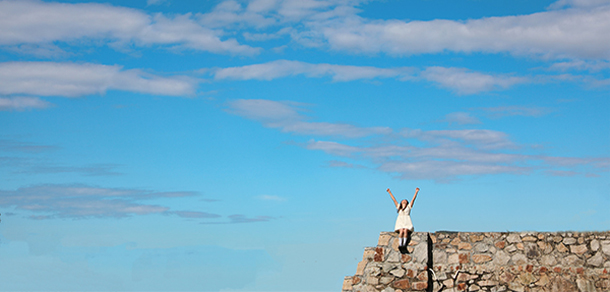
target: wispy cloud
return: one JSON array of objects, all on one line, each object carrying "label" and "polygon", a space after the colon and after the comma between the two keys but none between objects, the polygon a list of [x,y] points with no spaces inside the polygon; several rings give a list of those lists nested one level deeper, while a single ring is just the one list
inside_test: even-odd
[{"label": "wispy cloud", "polygon": [[555,63],[551,65],[549,69],[553,70],[564,71],[568,71],[572,70],[579,71],[586,71],[597,72],[610,69],[610,61],[602,60],[569,60],[571,61],[559,62]]},{"label": "wispy cloud", "polygon": [[52,106],[52,104],[39,98],[35,97],[8,97],[6,98],[0,98],[0,111],[4,111],[15,110],[20,111],[32,109],[42,109],[47,108]]},{"label": "wispy cloud", "polygon": [[206,218],[204,219],[213,218],[218,218],[222,216],[220,215],[211,213],[196,211],[168,211],[164,214],[171,215],[175,215],[184,218],[195,219]]},{"label": "wispy cloud", "polygon": [[10,139],[0,139],[0,150],[3,151],[19,152],[30,153],[36,153],[45,151],[54,150],[58,148],[57,146],[32,143],[18,140]]},{"label": "wispy cloud", "polygon": [[[568,172],[588,175],[595,172],[606,171],[610,168],[610,158],[602,157],[579,158],[531,154],[535,147],[514,142],[506,132],[487,129],[432,130],[411,129],[407,128],[395,131],[385,127],[378,127],[376,133],[384,138],[373,141],[361,139],[367,136],[363,134],[361,128],[353,128],[352,134],[332,135],[344,138],[344,142],[318,140],[312,139],[302,145],[306,150],[321,151],[333,157],[348,158],[353,161],[361,161],[370,168],[374,168],[383,172],[394,174],[403,179],[428,179],[446,182],[465,176],[477,176],[497,174],[508,174],[521,175],[541,171],[551,174],[563,175]],[[292,133],[290,125],[301,123],[303,118],[299,113],[301,104],[286,101],[282,102],[263,100],[239,100],[230,105],[231,111],[235,114],[261,122],[265,126]],[[466,113],[459,113],[448,115],[447,119],[464,124],[480,122]],[[361,164],[349,163],[341,160],[332,159],[327,166],[347,168],[366,168]],[[298,134],[316,136],[327,132],[297,131]],[[311,123],[315,126],[327,123]]]},{"label": "wispy cloud", "polygon": [[[125,70],[120,66],[114,66],[86,63],[82,64],[72,63],[40,62],[6,62],[0,64],[0,94],[10,95],[15,94],[24,94],[46,96],[58,96],[75,97],[92,94],[103,94],[108,90],[120,90],[161,95],[182,96],[192,95],[195,91],[197,83],[194,79],[184,76],[164,77],[148,73],[135,69]],[[29,102],[41,105],[42,101],[29,100]]]},{"label": "wispy cloud", "polygon": [[238,80],[264,80],[268,81],[281,78],[301,75],[310,78],[320,78],[329,77],[335,82],[344,82],[357,80],[386,79],[390,78],[401,81],[407,81],[426,80],[461,95],[476,94],[483,92],[498,90],[504,90],[518,84],[530,82],[529,78],[513,76],[505,74],[494,74],[474,71],[464,68],[451,68],[435,66],[421,69],[414,67],[399,67],[385,68],[369,66],[357,66],[320,63],[316,64],[297,61],[281,60],[264,63],[234,67],[225,68],[205,69],[213,75],[215,80],[231,79]]},{"label": "wispy cloud", "polygon": [[407,67],[397,68],[383,68],[367,66],[356,66],[325,64],[314,64],[297,61],[282,60],[272,61],[273,62],[236,67],[217,69],[213,73],[215,79],[229,79],[248,80],[252,79],[261,80],[270,80],[288,76],[303,75],[309,77],[321,77],[330,76],[333,81],[349,81],[363,79],[386,78],[405,78],[410,76],[415,69]]},{"label": "wispy cloud", "polygon": [[497,118],[509,116],[518,116],[539,117],[547,114],[553,111],[549,108],[526,106],[500,106],[498,107],[479,108],[492,117]]},{"label": "wispy cloud", "polygon": [[475,117],[473,117],[470,113],[464,112],[455,112],[453,113],[447,114],[443,120],[441,120],[441,121],[449,123],[450,125],[455,124],[462,125],[481,124],[481,121]]},{"label": "wispy cloud", "polygon": [[55,163],[40,157],[40,153],[52,151],[61,148],[53,145],[47,145],[34,143],[11,139],[0,139],[0,153],[3,152],[11,156],[0,157],[0,167],[7,167],[14,174],[46,174],[69,173],[75,173],[87,176],[103,176],[122,175],[117,170],[121,165],[110,163],[95,163],[77,166],[71,166]]},{"label": "wispy cloud", "polygon": [[[593,172],[608,171],[610,159],[605,157],[587,158],[565,157],[525,154],[517,148],[511,146],[512,142],[498,144],[494,139],[476,139],[476,143],[467,139],[456,139],[456,133],[444,131],[428,131],[419,136],[410,136],[417,139],[411,144],[407,141],[400,140],[394,141],[397,145],[354,146],[330,141],[311,141],[306,145],[306,149],[322,151],[330,155],[364,161],[368,164],[375,165],[377,170],[396,175],[402,179],[429,179],[441,182],[449,182],[465,176],[478,176],[496,174],[507,174],[522,175],[541,170],[550,175],[584,175],[588,176]],[[333,164],[337,167],[352,167],[347,163],[338,162]],[[425,136],[434,136],[432,140]]]},{"label": "wispy cloud", "polygon": [[169,17],[160,13],[151,15],[136,9],[114,6],[106,4],[88,3],[73,4],[35,1],[9,1],[0,1],[0,45],[8,46],[25,44],[44,45],[58,42],[69,43],[78,40],[97,40],[109,44],[113,47],[161,45],[159,46],[171,46],[218,53],[251,55],[258,53],[260,49],[240,44],[234,39],[220,40],[222,33],[205,27],[192,18],[191,14],[178,15]]},{"label": "wispy cloud", "polygon": [[332,167],[349,168],[366,168],[365,166],[349,163],[342,161],[335,160],[332,160],[328,161],[328,167]]},{"label": "wispy cloud", "polygon": [[14,173],[31,174],[45,174],[68,173],[75,173],[87,176],[108,176],[121,175],[122,173],[116,170],[120,165],[114,164],[94,164],[82,166],[64,166],[48,163],[27,163],[32,165],[27,166],[23,165],[23,169],[19,170],[15,170]]},{"label": "wispy cloud", "polygon": [[205,221],[200,223],[203,224],[239,224],[244,223],[265,222],[277,219],[275,217],[267,216],[262,216],[248,217],[242,214],[233,214],[235,215],[231,215],[227,216],[228,221]]},{"label": "wispy cloud", "polygon": [[506,89],[516,84],[528,82],[528,80],[523,77],[519,77],[499,75],[491,75],[473,71],[463,68],[429,67],[428,67],[419,75],[424,79],[438,84],[442,87],[450,89],[454,91],[458,94],[474,94],[482,92],[502,89]]},{"label": "wispy cloud", "polygon": [[274,128],[278,128],[285,132],[307,135],[334,136],[352,138],[391,133],[391,129],[384,127],[359,127],[349,124],[317,122],[310,122],[306,121],[307,117],[299,113],[304,111],[301,104],[288,102],[282,102],[258,99],[259,100],[245,100],[241,99],[229,102],[229,112],[240,116],[260,122],[267,127]]},{"label": "wispy cloud", "polygon": [[33,219],[110,217],[119,218],[136,215],[159,214],[169,211],[169,207],[142,203],[142,201],[160,198],[177,198],[195,196],[194,192],[158,192],[136,189],[107,188],[84,185],[46,184],[20,188],[16,190],[0,190],[0,206],[10,207],[35,213],[43,213]]}]

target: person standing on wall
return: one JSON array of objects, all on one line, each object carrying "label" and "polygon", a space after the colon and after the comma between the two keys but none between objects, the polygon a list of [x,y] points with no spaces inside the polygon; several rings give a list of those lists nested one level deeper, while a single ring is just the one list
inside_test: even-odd
[{"label": "person standing on wall", "polygon": [[410,214],[412,207],[420,189],[416,187],[415,193],[410,203],[405,198],[399,204],[392,193],[388,187],[387,191],[390,195],[396,207],[398,215],[395,225],[395,232],[399,233],[399,248],[401,252],[405,253],[407,249],[406,248],[408,244],[408,239],[413,231],[414,231],[414,227],[411,219]]}]

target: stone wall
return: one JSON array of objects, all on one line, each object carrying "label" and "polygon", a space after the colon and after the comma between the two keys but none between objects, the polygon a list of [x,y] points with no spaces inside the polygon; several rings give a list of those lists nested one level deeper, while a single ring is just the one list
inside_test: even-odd
[{"label": "stone wall", "polygon": [[459,232],[414,233],[408,247],[409,253],[401,254],[398,250],[398,241],[397,234],[393,232],[381,232],[377,247],[369,247],[365,249],[363,260],[358,264],[356,275],[344,278],[343,292],[373,292],[444,291],[448,292],[463,291],[530,291],[569,292],[610,291],[610,231],[604,232],[532,232],[510,233],[487,232],[483,233]]}]

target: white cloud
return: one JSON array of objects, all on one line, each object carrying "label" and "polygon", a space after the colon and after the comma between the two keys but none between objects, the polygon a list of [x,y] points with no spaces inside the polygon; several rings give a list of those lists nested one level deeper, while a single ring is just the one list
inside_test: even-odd
[{"label": "white cloud", "polygon": [[40,99],[36,97],[10,97],[6,98],[0,98],[0,111],[15,110],[19,111],[29,109],[43,109],[52,106],[52,104],[46,101]]},{"label": "white cloud", "polygon": [[334,50],[346,51],[356,53],[385,53],[399,56],[417,54],[440,53],[446,51],[465,53],[479,52],[490,53],[508,52],[517,55],[536,56],[556,58],[610,59],[609,43],[610,39],[610,6],[606,0],[605,4],[589,9],[573,8],[535,13],[527,15],[492,17],[459,21],[440,19],[424,21],[378,20],[366,19],[354,16],[336,20],[308,23],[309,31],[304,31],[305,41],[316,42],[324,41]]},{"label": "white cloud", "polygon": [[443,87],[454,90],[458,94],[474,94],[486,91],[490,91],[500,89],[506,89],[513,85],[526,82],[527,78],[510,76],[492,75],[484,74],[479,72],[475,72],[462,68],[428,67],[419,75],[423,78],[436,83]]},{"label": "white cloud", "polygon": [[314,64],[297,61],[281,60],[271,62],[237,67],[223,68],[215,70],[213,74],[215,79],[260,80],[271,80],[289,76],[302,75],[319,78],[319,77],[330,76],[333,81],[349,81],[363,79],[386,78],[406,78],[412,74],[413,69],[405,67],[401,68],[382,68],[367,66],[356,66],[325,64]]},{"label": "white cloud", "polygon": [[0,64],[0,94],[24,94],[46,96],[60,96],[75,97],[92,94],[102,94],[109,90],[120,90],[152,94],[177,96],[194,94],[196,87],[196,80],[185,76],[169,77],[163,77],[147,73],[137,69],[123,70],[121,66],[112,66],[87,63],[83,64],[46,62],[6,62]]},{"label": "white cloud", "polygon": [[114,45],[134,44],[142,46],[157,45],[165,45],[176,46],[216,53],[243,54],[250,55],[258,53],[260,49],[240,44],[234,39],[220,40],[221,33],[202,26],[192,19],[191,14],[180,15],[170,18],[161,14],[149,15],[139,10],[129,8],[112,6],[107,4],[87,3],[72,4],[60,3],[52,3],[26,0],[28,1],[0,1],[0,45],[39,44],[43,45],[55,42],[71,42],[77,40],[99,40],[116,43]]},{"label": "white cloud", "polygon": [[304,135],[313,135],[332,136],[353,138],[390,133],[391,129],[384,127],[370,127],[364,128],[342,123],[309,122],[305,121],[307,117],[299,113],[303,110],[298,103],[284,102],[280,102],[260,99],[256,100],[245,100],[242,99],[229,102],[229,112],[234,114],[260,122],[267,127],[280,129],[284,132],[294,133]]}]

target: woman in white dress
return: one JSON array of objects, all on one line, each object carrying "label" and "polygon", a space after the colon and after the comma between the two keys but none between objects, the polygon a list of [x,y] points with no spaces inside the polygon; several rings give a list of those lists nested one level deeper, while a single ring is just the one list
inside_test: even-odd
[{"label": "woman in white dress", "polygon": [[412,200],[410,204],[406,199],[401,201],[399,204],[388,187],[387,191],[390,195],[397,209],[398,215],[395,225],[395,232],[399,233],[399,243],[400,248],[405,248],[407,244],[407,238],[409,237],[410,233],[414,231],[414,227],[411,220],[410,213],[413,206],[415,200],[419,191],[419,188],[416,188],[415,193]]}]

